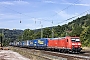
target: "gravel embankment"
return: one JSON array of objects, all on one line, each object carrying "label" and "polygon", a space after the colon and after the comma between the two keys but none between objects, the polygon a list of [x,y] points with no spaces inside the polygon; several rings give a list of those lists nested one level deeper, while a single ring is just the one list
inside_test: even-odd
[{"label": "gravel embankment", "polygon": [[[90,59],[90,57],[89,57],[90,55],[89,54],[90,54],[90,51],[88,52],[86,50],[79,54],[66,54],[67,53],[51,52],[51,51],[35,50],[35,49],[27,49],[28,48],[10,47],[12,51],[12,50],[21,54],[22,55],[33,60],[58,60],[61,59],[61,60],[72,60],[73,59],[73,60],[89,60]],[[44,57],[41,57],[41,56],[44,56]],[[46,57],[44,58],[44,57]]]},{"label": "gravel embankment", "polygon": [[27,58],[26,58],[18,53],[10,50],[0,50],[0,60],[31,60]]}]

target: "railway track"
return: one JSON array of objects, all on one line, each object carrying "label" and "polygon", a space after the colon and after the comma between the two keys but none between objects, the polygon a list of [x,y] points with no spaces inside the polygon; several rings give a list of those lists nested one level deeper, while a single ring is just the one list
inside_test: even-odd
[{"label": "railway track", "polygon": [[[22,52],[27,54],[27,52],[29,56],[29,54],[37,57],[35,58],[38,60],[38,59],[41,60],[39,59],[44,60],[90,60],[90,54],[89,56],[90,53],[85,53],[83,52],[79,54],[72,54],[62,53],[49,51],[39,50],[32,49],[22,48],[15,47],[14,49],[17,51],[18,50],[22,51]],[[28,57],[31,58],[33,56]]]},{"label": "railway track", "polygon": [[86,56],[82,54],[73,54],[61,53],[55,52],[45,51],[46,54],[49,54],[55,56],[67,58],[67,60],[73,60],[71,59],[77,60],[75,59],[80,60],[78,59],[86,60],[90,60],[90,56]]}]

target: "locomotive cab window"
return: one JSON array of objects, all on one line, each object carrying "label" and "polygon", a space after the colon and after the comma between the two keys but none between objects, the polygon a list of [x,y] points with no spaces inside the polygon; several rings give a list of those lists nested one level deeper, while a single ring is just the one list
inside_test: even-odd
[{"label": "locomotive cab window", "polygon": [[80,42],[80,39],[78,38],[71,38],[71,41],[74,42]]}]

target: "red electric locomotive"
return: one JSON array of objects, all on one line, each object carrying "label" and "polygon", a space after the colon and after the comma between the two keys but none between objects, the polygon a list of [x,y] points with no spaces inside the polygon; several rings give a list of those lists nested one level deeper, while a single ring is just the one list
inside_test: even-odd
[{"label": "red electric locomotive", "polygon": [[57,50],[61,52],[80,52],[82,50],[81,45],[80,38],[78,37],[72,37],[66,36],[68,37],[58,38],[53,38],[48,40],[48,48],[52,50]]}]

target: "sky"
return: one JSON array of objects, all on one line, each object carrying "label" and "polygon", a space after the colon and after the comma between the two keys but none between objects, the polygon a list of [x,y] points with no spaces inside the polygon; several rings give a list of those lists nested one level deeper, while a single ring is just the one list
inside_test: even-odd
[{"label": "sky", "polygon": [[[90,13],[90,0],[0,0],[0,28],[11,29],[22,29],[20,30],[29,29],[27,28],[34,30],[34,29],[38,29],[41,28],[42,25],[42,28],[54,26],[61,25],[65,24],[72,21],[78,17],[80,17]],[[71,18],[73,19],[71,19],[67,21],[64,21],[70,18]],[[75,18],[72,18],[72,17],[76,16]],[[21,20],[21,24],[20,22]],[[81,14],[82,13],[84,14]]]}]

